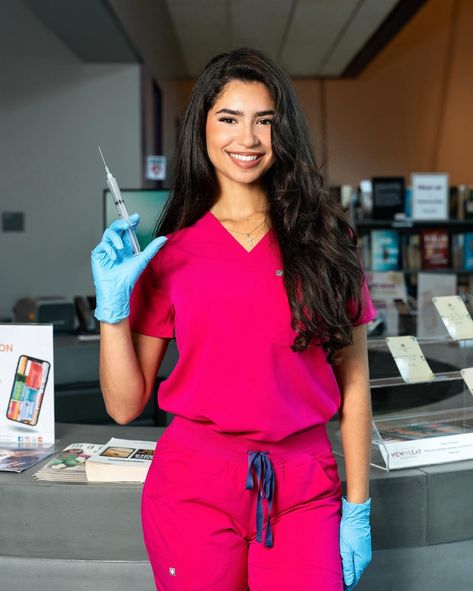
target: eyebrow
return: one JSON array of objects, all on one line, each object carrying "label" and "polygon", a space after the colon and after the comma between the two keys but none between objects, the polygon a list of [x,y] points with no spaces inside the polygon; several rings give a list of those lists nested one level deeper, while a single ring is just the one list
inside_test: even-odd
[{"label": "eyebrow", "polygon": [[[242,116],[245,114],[241,111],[224,108],[216,112],[216,115],[222,113],[226,113],[237,116]],[[272,110],[265,110],[267,111],[262,111],[256,112],[256,116],[274,115],[274,111]]]}]

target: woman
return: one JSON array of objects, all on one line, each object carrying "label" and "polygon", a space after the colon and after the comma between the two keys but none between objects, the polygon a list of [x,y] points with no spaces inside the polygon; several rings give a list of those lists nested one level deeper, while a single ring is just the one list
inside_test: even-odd
[{"label": "woman", "polygon": [[[355,229],[340,205],[329,199],[313,157],[306,124],[292,86],[282,70],[259,51],[243,48],[212,58],[195,83],[180,130],[172,174],[172,191],[154,240],[140,256],[133,257],[124,222],[114,221],[91,256],[97,295],[96,317],[101,321],[101,385],[108,413],[122,425],[139,416],[148,401],[169,340],[175,334],[180,358],[170,377],[159,386],[159,406],[175,416],[160,440],[143,489],[142,518],[144,537],[158,589],[184,591],[202,589],[224,591],[331,590],[353,589],[371,558],[369,478],[371,422],[365,325],[375,314],[361,269]],[[339,410],[347,476],[347,494],[344,498],[325,424]]]}]

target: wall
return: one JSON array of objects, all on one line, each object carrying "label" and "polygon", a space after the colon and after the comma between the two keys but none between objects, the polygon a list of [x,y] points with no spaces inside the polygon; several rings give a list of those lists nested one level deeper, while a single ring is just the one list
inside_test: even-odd
[{"label": "wall", "polygon": [[[180,46],[178,42],[165,0],[140,0],[140,2],[130,2],[130,0],[107,0],[146,65],[147,69],[156,81],[162,91],[162,152],[169,159],[173,157],[175,142],[175,121],[179,114],[179,86],[178,79],[186,76],[186,70]],[[145,134],[151,134],[153,130],[145,129]]]},{"label": "wall", "polygon": [[140,65],[84,65],[17,0],[1,0],[0,12],[0,211],[22,211],[25,215],[25,233],[0,233],[0,318],[9,317],[12,306],[18,297],[55,294],[69,296],[94,293],[90,269],[90,252],[102,235],[102,191],[105,185],[104,171],[97,151],[97,144],[101,144],[111,169],[122,186],[138,187],[141,179],[140,144]]},{"label": "wall", "polygon": [[357,79],[316,81],[298,80],[295,84],[305,108],[316,121],[321,107],[316,101],[304,100],[309,88],[320,86],[325,106],[321,115],[321,124],[326,126],[325,140],[328,151],[328,169],[324,171],[331,184],[358,183],[360,179],[378,175],[403,175],[408,179],[411,172],[431,171],[450,172],[450,184],[473,183],[473,169],[470,156],[473,152],[473,77],[470,72],[473,59],[473,2],[469,0],[430,0],[401,32],[390,42]]}]

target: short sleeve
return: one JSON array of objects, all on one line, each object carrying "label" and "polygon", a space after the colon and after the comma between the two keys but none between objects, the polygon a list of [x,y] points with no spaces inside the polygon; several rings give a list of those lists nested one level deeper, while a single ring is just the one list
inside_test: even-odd
[{"label": "short sleeve", "polygon": [[171,302],[169,284],[169,278],[162,263],[162,248],[147,266],[138,279],[132,292],[130,303],[130,315],[129,320],[131,331],[153,337],[170,338],[174,337],[174,307]]},{"label": "short sleeve", "polygon": [[[371,298],[366,278],[363,272],[363,279],[360,291],[360,298],[362,310],[361,309],[361,314],[357,321],[352,322],[353,327],[368,323],[376,317],[377,313],[376,309]],[[348,312],[350,317],[354,319],[357,309],[357,307],[354,301],[348,301]]]}]

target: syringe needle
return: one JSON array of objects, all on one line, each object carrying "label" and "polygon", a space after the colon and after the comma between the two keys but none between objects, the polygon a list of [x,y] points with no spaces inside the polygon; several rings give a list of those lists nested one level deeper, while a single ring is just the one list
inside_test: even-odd
[{"label": "syringe needle", "polygon": [[102,158],[104,165],[106,169],[107,173],[109,172],[103,155],[101,149],[99,145],[98,148],[98,149]]}]

